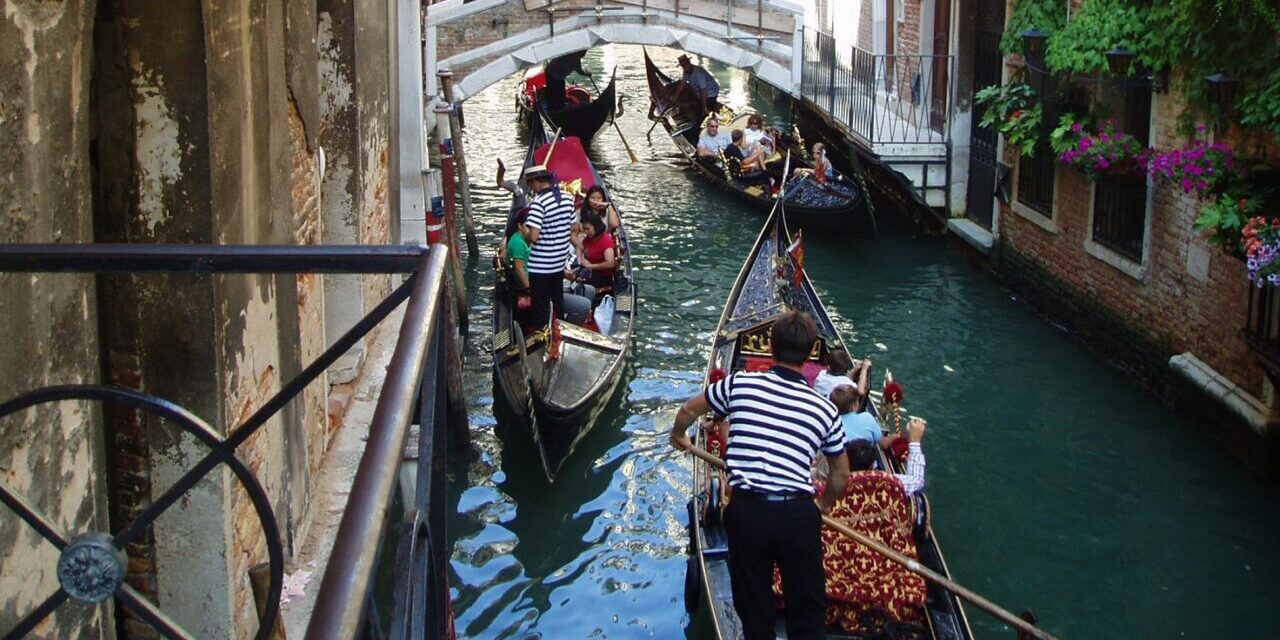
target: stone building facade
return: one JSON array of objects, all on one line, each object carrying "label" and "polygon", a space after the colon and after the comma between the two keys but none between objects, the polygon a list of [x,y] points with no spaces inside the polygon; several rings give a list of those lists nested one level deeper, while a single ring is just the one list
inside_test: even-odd
[{"label": "stone building facade", "polygon": [[[1000,203],[995,222],[995,266],[1015,290],[1144,384],[1189,410],[1199,410],[1227,429],[1220,431],[1247,463],[1265,473],[1273,472],[1276,460],[1270,426],[1277,416],[1275,390],[1245,336],[1252,302],[1259,305],[1259,292],[1248,283],[1244,262],[1218,247],[1192,228],[1202,204],[1178,187],[1146,177],[1089,179],[1082,171],[1039,157],[1023,157],[1002,143],[1001,159],[1012,169],[1007,182],[1009,201]],[[1178,120],[1188,108],[1174,81],[1171,90],[1154,91],[1150,83],[1096,82],[1073,99],[1092,104],[1105,103],[1125,130],[1161,152],[1186,145],[1190,139]],[[1261,149],[1275,159],[1275,143],[1267,133],[1235,129],[1218,133],[1217,138],[1239,148]],[[1006,77],[1024,72],[1022,59],[1006,59]],[[1031,82],[1053,82],[1050,78],[1033,75]]]},{"label": "stone building facade", "polygon": [[[10,0],[0,21],[0,243],[385,244],[396,240],[391,156],[395,151],[390,3],[367,0],[309,0],[170,3],[141,0]],[[151,393],[183,406],[224,435],[247,418],[390,290],[387,276],[253,275],[1,275],[0,370],[6,396],[54,384],[112,383]],[[19,413],[0,423],[0,481],[49,516],[65,532],[118,531],[206,452],[198,443],[155,416],[96,404],[63,402]],[[258,627],[247,570],[266,559],[266,541],[246,494],[224,466],[183,497],[129,553],[128,582],[196,637],[251,637]],[[307,532],[317,469],[330,439],[329,383],[349,380],[360,372],[361,354],[356,348],[331,382],[323,375],[238,451],[268,492],[288,555]],[[0,533],[0,630],[7,629],[57,588],[55,551],[9,511],[1,511]],[[65,606],[36,631],[40,637],[155,637],[144,623],[109,607]]]}]

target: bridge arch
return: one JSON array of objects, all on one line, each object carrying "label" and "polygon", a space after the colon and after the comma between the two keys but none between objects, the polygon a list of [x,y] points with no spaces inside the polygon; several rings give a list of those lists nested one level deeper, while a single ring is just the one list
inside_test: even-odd
[{"label": "bridge arch", "polygon": [[510,75],[562,55],[610,43],[658,46],[681,50],[752,72],[760,80],[795,96],[799,91],[804,14],[798,5],[778,0],[683,0],[678,14],[671,0],[601,0],[592,3],[564,1],[549,3],[544,0],[480,0],[466,3],[451,0],[429,7],[426,23],[427,91],[436,94],[435,75],[439,69],[450,69],[455,78],[451,100],[461,102]]}]

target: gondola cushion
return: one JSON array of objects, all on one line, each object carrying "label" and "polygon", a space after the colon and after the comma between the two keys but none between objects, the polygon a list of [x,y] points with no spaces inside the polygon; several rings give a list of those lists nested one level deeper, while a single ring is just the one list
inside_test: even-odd
[{"label": "gondola cushion", "polygon": [[[822,534],[827,582],[827,623],[852,632],[856,631],[865,611],[875,608],[884,609],[900,621],[918,623],[923,620],[927,586],[922,578],[831,528],[824,527]],[[881,471],[865,471],[852,474],[843,497],[837,502],[830,515],[912,559],[918,556],[912,532],[913,505],[904,492],[901,482],[892,474]],[[777,595],[782,596],[780,576],[775,570],[774,590]]]}]

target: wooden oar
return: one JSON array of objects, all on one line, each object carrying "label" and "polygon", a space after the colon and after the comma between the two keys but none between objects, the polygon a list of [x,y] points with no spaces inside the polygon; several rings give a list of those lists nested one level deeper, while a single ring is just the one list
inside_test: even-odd
[{"label": "wooden oar", "polygon": [[[613,113],[610,114],[610,120],[615,130],[619,135],[629,156],[631,163],[634,164],[638,163],[638,157],[635,155],[617,123]],[[592,75],[587,75],[597,93],[597,98],[600,94],[600,91]]]},{"label": "wooden oar", "polygon": [[[857,531],[840,521],[827,515],[823,515],[822,520],[828,526],[853,539],[860,544],[903,566],[910,571],[942,587],[1029,636],[1043,640],[1057,640],[1054,636],[1022,619],[978,594],[908,557]],[[726,468],[726,463],[718,457],[696,446],[691,446],[688,451],[697,457],[720,469]]]}]

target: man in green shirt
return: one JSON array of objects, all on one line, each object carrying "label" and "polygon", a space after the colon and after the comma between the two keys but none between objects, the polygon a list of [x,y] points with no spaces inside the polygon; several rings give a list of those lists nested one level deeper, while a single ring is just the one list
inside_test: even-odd
[{"label": "man in green shirt", "polygon": [[516,219],[516,230],[507,241],[507,257],[511,266],[511,270],[515,275],[515,281],[519,286],[519,293],[528,293],[530,285],[527,269],[527,264],[530,254],[530,246],[526,237],[527,229],[523,222],[527,216],[527,209],[518,212]]}]

